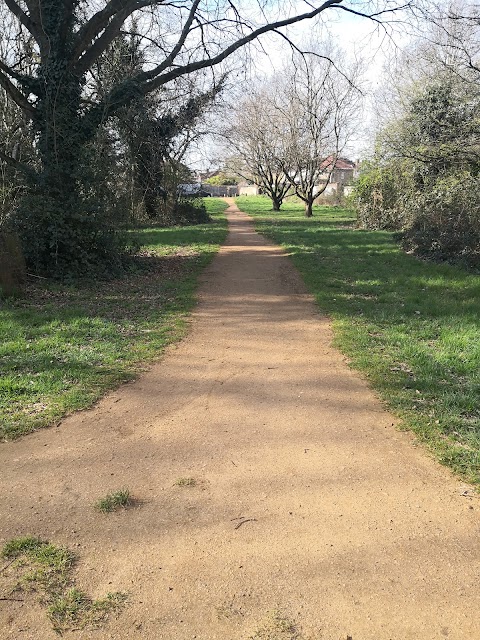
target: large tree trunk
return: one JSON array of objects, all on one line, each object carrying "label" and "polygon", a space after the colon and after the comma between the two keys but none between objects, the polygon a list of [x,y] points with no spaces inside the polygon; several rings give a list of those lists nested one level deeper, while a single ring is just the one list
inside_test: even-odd
[{"label": "large tree trunk", "polygon": [[87,123],[82,121],[81,100],[84,78],[74,75],[69,68],[73,30],[64,0],[51,0],[42,7],[43,28],[49,40],[49,49],[39,67],[38,76],[39,91],[33,125],[37,133],[40,166],[38,174],[22,206],[22,221],[20,229],[28,261],[37,272],[49,275],[65,275],[69,264],[74,264],[77,271],[82,271],[82,265],[92,253],[92,236],[88,232],[89,223],[84,206],[80,180],[86,142],[94,135],[95,130],[87,131]]},{"label": "large tree trunk", "polygon": [[0,228],[0,297],[14,295],[22,291],[26,281],[26,266],[18,237],[12,232],[8,230]]},{"label": "large tree trunk", "polygon": [[35,271],[50,275],[62,275],[68,264],[75,260],[80,263],[85,260],[91,238],[86,239],[88,226],[80,185],[81,170],[85,145],[87,138],[80,116],[80,98],[82,83],[65,69],[61,60],[50,55],[47,65],[43,65],[41,77],[46,77],[44,93],[37,102],[38,115],[34,122],[38,135],[38,147],[41,166],[38,178],[24,204],[24,212],[33,237],[29,243],[25,243],[25,233],[28,229],[23,228],[24,245],[31,250]]}]

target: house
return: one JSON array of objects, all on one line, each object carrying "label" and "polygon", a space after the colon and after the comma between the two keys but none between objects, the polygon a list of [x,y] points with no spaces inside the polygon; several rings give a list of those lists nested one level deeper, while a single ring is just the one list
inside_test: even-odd
[{"label": "house", "polygon": [[334,168],[328,176],[334,158],[331,156],[323,161],[322,165],[326,170],[323,179],[319,186],[323,186],[326,181],[329,181],[322,195],[323,196],[343,195],[348,188],[352,183],[357,174],[357,163],[342,157],[337,158]]}]

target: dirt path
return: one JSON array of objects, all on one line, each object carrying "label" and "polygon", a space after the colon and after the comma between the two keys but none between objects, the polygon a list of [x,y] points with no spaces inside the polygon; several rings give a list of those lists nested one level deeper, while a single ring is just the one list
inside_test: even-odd
[{"label": "dirt path", "polygon": [[[68,632],[67,638],[178,640],[310,639],[319,640],[480,639],[480,506],[477,498],[461,494],[467,489],[413,445],[412,438],[395,430],[392,419],[364,383],[331,346],[329,324],[318,312],[283,252],[255,233],[250,221],[232,205],[229,210],[231,229],[228,241],[205,274],[190,336],[140,379],[104,399],[94,410],[74,415],[57,427],[0,447],[1,485],[0,541],[30,533],[73,548],[79,553],[78,584],[96,597],[115,590],[130,592],[129,602],[119,618],[100,631]],[[0,602],[0,638],[41,640],[55,637],[42,609],[15,602]],[[97,514],[90,505],[108,491],[127,485],[141,503],[132,509],[109,515]],[[275,609],[298,626],[299,636],[274,617]],[[175,484],[178,478],[195,478],[196,486],[182,487]]]}]

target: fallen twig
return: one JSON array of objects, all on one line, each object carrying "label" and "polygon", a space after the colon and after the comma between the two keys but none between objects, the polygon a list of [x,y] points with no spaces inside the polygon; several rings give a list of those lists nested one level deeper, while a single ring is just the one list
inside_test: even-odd
[{"label": "fallen twig", "polygon": [[24,602],[24,600],[22,599],[11,598],[5,597],[0,597],[0,601],[9,601],[20,602]]},{"label": "fallen twig", "polygon": [[14,561],[15,563],[16,558],[13,558],[12,560],[5,565],[0,569],[0,573],[4,573],[2,572],[9,567]]},{"label": "fallen twig", "polygon": [[247,522],[254,522],[258,521],[254,518],[250,518],[252,519],[247,519],[243,520],[236,525],[235,528],[236,529],[240,528],[241,526]]}]

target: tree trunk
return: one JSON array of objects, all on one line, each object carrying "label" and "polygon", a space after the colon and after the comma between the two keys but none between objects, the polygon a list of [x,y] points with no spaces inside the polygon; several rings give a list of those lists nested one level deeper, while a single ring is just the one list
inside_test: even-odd
[{"label": "tree trunk", "polygon": [[305,202],[305,217],[309,218],[313,216],[313,201],[309,200]]},{"label": "tree trunk", "polygon": [[26,281],[26,268],[24,259],[19,240],[15,233],[0,228],[0,297],[14,295],[22,292]]},{"label": "tree trunk", "polygon": [[276,197],[272,197],[272,207],[273,211],[280,211],[282,202],[282,199]]},{"label": "tree trunk", "polygon": [[[47,64],[42,66],[41,77],[45,78],[45,89],[37,103],[38,115],[33,123],[38,135],[38,147],[41,165],[38,178],[24,204],[24,213],[27,217],[22,233],[24,245],[29,253],[29,262],[33,261],[35,271],[49,275],[61,275],[69,262],[84,261],[84,247],[85,215],[79,183],[86,138],[80,117],[80,98],[82,83],[65,69],[64,62],[51,56]],[[34,237],[25,238],[26,233]]]},{"label": "tree trunk", "polygon": [[[23,202],[18,229],[21,236],[26,258],[30,268],[40,274],[58,276],[84,274],[100,256],[94,257],[100,248],[107,249],[102,234],[100,218],[102,214],[93,203],[92,180],[82,180],[84,171],[87,166],[86,155],[87,144],[94,138],[96,125],[83,119],[81,97],[86,78],[73,74],[70,68],[74,35],[73,29],[74,15],[65,0],[50,0],[42,5],[42,26],[49,42],[48,53],[44,55],[38,70],[38,96],[33,124],[37,135],[40,166],[37,176]],[[91,207],[85,205],[89,197]]]}]

